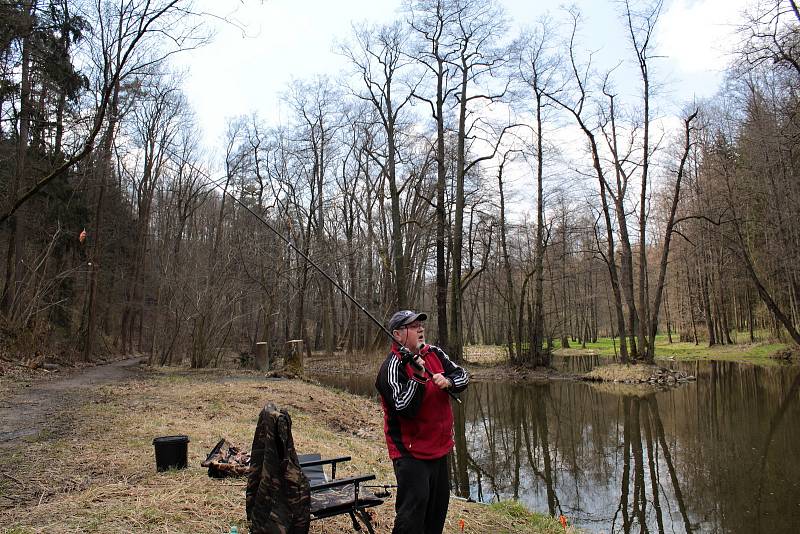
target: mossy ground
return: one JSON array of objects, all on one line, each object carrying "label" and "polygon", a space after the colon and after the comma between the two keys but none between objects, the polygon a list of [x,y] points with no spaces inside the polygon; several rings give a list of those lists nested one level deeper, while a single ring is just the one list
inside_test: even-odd
[{"label": "mossy ground", "polygon": [[[707,342],[700,340],[699,343],[677,341],[677,337],[673,337],[672,344],[666,335],[656,335],[656,359],[689,360],[722,360],[746,362],[769,363],[770,357],[779,350],[786,348],[787,344],[768,340],[751,343],[742,341],[748,339],[745,333],[732,336],[740,342],[732,344],[708,346]],[[619,339],[599,338],[596,343],[586,343],[585,349],[580,343],[573,343],[569,349],[561,349],[559,343],[556,343],[556,353],[565,355],[576,354],[595,354],[608,357],[614,357],[619,351]]]},{"label": "mossy ground", "polygon": [[[743,341],[748,339],[747,333],[739,333],[733,337],[740,342],[732,344],[708,346],[702,339],[699,343],[674,341],[670,343],[666,335],[656,335],[656,360],[719,360],[755,363],[767,365],[775,363],[771,356],[780,351],[787,348],[788,344],[770,340],[760,341],[752,343]],[[559,340],[554,340],[554,354],[563,356],[584,355],[595,355],[614,358],[619,352],[619,339],[600,338],[594,343],[588,342],[584,345],[578,342],[572,342],[568,348],[562,348]],[[503,346],[481,345],[465,346],[465,359],[473,365],[490,366],[506,363],[508,358],[507,348]]]}]

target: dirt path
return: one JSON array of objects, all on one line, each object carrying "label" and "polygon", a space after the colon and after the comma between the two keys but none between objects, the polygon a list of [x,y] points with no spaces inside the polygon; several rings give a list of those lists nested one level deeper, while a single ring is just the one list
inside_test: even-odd
[{"label": "dirt path", "polygon": [[120,381],[135,375],[142,358],[131,358],[76,371],[65,377],[59,377],[49,381],[35,382],[28,387],[21,388],[18,392],[0,402],[0,448],[12,446],[13,442],[18,439],[39,434],[46,429],[51,431],[68,422],[69,407],[80,401],[82,394],[87,388]]}]

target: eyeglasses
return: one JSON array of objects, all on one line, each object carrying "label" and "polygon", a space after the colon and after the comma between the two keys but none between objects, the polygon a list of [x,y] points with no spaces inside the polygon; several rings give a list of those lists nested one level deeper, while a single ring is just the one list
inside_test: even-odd
[{"label": "eyeglasses", "polygon": [[405,325],[404,328],[409,329],[424,330],[424,325],[420,322],[415,322],[408,325]]}]

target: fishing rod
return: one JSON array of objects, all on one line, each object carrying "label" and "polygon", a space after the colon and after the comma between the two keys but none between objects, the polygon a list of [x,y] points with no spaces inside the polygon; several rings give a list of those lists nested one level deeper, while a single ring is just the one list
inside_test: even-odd
[{"label": "fishing rod", "polygon": [[[359,309],[370,318],[381,331],[386,334],[393,343],[397,341],[392,333],[376,318],[325,271],[308,256],[300,250],[286,237],[275,229],[270,223],[235,196],[223,188],[206,173],[195,167],[195,170],[204,175],[212,185],[226,195],[252,215],[288,246],[303,258],[321,274]],[[411,364],[417,371],[424,372],[427,377],[432,379],[433,375],[427,367],[417,362],[413,353],[400,344],[400,351],[403,357],[402,362]],[[444,391],[452,398],[460,404],[463,402],[448,388]],[[416,348],[419,350],[425,345],[421,344]]]},{"label": "fishing rod", "polygon": [[[392,496],[389,492],[390,489],[397,489],[399,485],[393,484],[385,484],[363,485],[363,484],[359,486],[363,488],[378,489],[383,490],[374,492],[374,495],[379,498],[386,498]],[[449,497],[458,500],[469,503],[484,505],[489,505],[489,503],[473,499],[472,496],[464,497],[450,493]]]}]

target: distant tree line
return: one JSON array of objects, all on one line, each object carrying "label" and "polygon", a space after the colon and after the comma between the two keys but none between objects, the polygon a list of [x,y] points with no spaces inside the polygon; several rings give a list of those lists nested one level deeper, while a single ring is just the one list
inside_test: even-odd
[{"label": "distant tree line", "polygon": [[[323,76],[290,83],[282,97],[290,114],[276,125],[254,115],[230,118],[224,140],[212,158],[202,145],[198,121],[181,90],[182,79],[170,62],[171,55],[206,43],[206,17],[181,0],[98,2],[3,1],[0,16],[0,250],[3,260],[0,328],[8,350],[54,352],[89,360],[107,351],[146,353],[155,364],[215,365],[232,352],[250,355],[259,341],[278,354],[289,340],[302,339],[308,351],[372,351],[384,340],[371,322],[307,262],[309,256],[379,319],[408,306],[429,311],[428,335],[458,360],[468,343],[503,344],[514,362],[547,366],[552,349],[613,337],[622,361],[653,361],[656,335],[714,345],[769,336],[800,342],[800,104],[800,17],[795,0],[764,3],[740,27],[741,40],[724,86],[713,99],[692,103],[678,121],[665,120],[654,70],[659,58],[655,43],[662,1],[616,3],[636,82],[635,91],[619,91],[616,70],[597,67],[579,37],[582,16],[574,8],[516,34],[497,3],[471,0],[408,0],[395,23],[358,29],[338,51],[350,67],[338,80]],[[288,246],[241,206],[253,209],[297,248]]]}]

